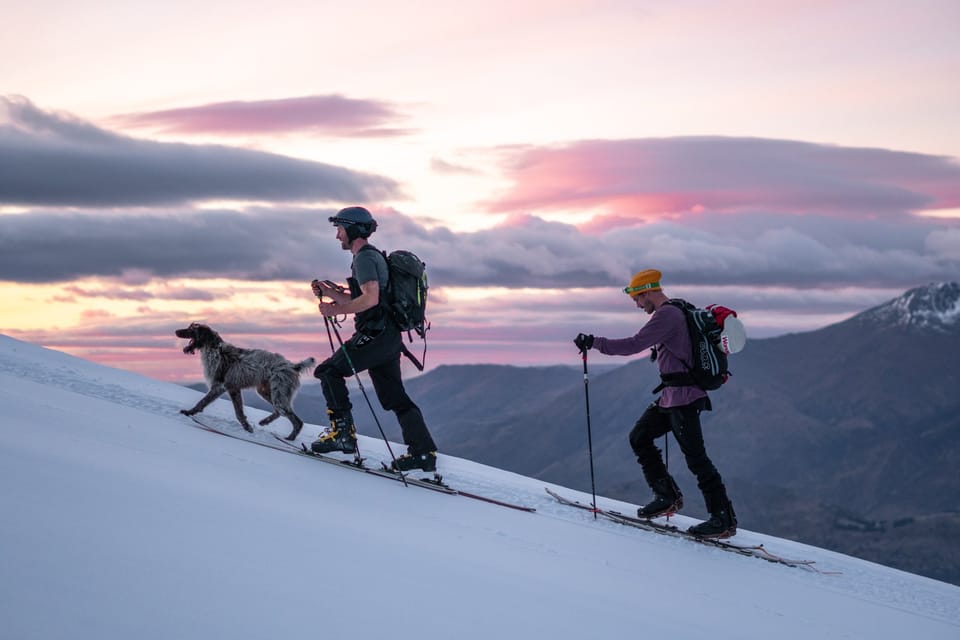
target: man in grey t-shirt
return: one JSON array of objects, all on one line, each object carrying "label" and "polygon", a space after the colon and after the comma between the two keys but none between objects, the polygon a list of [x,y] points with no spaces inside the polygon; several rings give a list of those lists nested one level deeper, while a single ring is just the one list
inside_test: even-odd
[{"label": "man in grey t-shirt", "polygon": [[[395,412],[408,452],[396,459],[395,467],[402,471],[417,469],[431,472],[436,469],[436,447],[419,408],[406,393],[401,376],[400,357],[403,345],[401,332],[382,303],[389,280],[389,270],[384,255],[367,240],[378,225],[366,208],[346,207],[328,220],[337,228],[337,236],[342,248],[353,253],[349,289],[344,289],[329,281],[312,281],[313,293],[320,297],[319,310],[326,318],[352,313],[355,318],[355,333],[329,358],[316,368],[314,375],[320,380],[330,418],[330,427],[310,446],[313,451],[323,453],[337,451],[351,453],[356,452],[356,437],[351,403],[344,378],[368,370],[378,398],[384,409]],[[321,301],[325,297],[332,302]]]}]

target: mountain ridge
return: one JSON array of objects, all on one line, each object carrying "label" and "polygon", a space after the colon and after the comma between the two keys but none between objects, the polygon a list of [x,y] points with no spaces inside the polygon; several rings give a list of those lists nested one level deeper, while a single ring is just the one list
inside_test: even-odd
[{"label": "mountain ridge", "polygon": [[960,332],[960,282],[939,282],[909,290],[900,297],[856,315],[849,320],[859,324],[876,323],[892,326],[909,326],[941,332]]}]

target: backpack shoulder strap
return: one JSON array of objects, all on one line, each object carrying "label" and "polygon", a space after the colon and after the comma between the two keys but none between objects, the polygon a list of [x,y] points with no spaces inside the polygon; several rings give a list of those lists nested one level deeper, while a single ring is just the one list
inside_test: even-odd
[{"label": "backpack shoulder strap", "polygon": [[383,256],[386,261],[387,257],[387,252],[379,249],[375,246],[371,244],[365,244],[359,251],[358,253],[367,250],[371,250],[379,253]]},{"label": "backpack shoulder strap", "polygon": [[[675,356],[688,371],[676,373],[661,374],[661,383],[651,392],[658,393],[668,386],[695,386],[695,382],[692,374],[692,367],[682,355],[678,354]],[[693,337],[691,334],[691,323],[689,312],[693,311],[696,307],[684,299],[676,298],[671,298],[664,303],[677,308],[684,312],[684,319],[687,331],[691,338],[691,347],[693,347]]]}]

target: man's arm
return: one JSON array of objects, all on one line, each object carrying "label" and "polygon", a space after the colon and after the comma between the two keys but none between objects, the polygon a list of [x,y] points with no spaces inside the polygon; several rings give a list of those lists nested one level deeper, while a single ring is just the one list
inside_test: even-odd
[{"label": "man's arm", "polygon": [[362,312],[375,307],[379,302],[379,283],[376,279],[360,284],[361,293],[358,297],[351,299],[347,299],[342,302],[328,303],[321,302],[319,306],[320,312],[325,316],[331,317],[337,315],[354,314]]},{"label": "man's arm", "polygon": [[664,342],[676,328],[677,318],[675,312],[684,313],[674,307],[666,305],[656,311],[642,328],[633,337],[615,339],[596,336],[593,347],[606,355],[632,355]]}]

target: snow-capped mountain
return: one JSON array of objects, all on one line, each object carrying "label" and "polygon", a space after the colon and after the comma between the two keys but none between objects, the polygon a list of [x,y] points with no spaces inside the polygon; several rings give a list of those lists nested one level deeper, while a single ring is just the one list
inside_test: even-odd
[{"label": "snow-capped mountain", "polygon": [[[815,563],[816,571],[787,567],[595,519],[592,514],[559,505],[545,494],[543,482],[441,454],[440,470],[451,485],[536,507],[533,514],[411,487],[204,431],[176,412],[199,399],[195,391],[109,368],[0,336],[0,620],[3,637],[20,640],[64,638],[205,638],[424,638],[607,638],[637,634],[661,638],[843,638],[952,640],[960,636],[960,591],[958,587],[798,543],[741,530],[733,540]],[[202,417],[243,437],[227,402],[217,402]],[[360,448],[370,460],[386,457],[384,442],[362,436]],[[632,505],[598,497],[599,505],[628,512]],[[590,495],[549,485],[584,502]],[[273,436],[260,430],[251,439],[269,443]],[[319,428],[308,424],[302,438],[313,438]],[[687,527],[693,520],[678,515],[674,523]],[[254,420],[267,414],[249,408]]]},{"label": "snow-capped mountain", "polygon": [[874,324],[890,327],[906,327],[923,331],[946,333],[960,333],[960,283],[954,282],[932,284],[912,289],[892,301],[866,311],[852,319],[861,324]]}]

